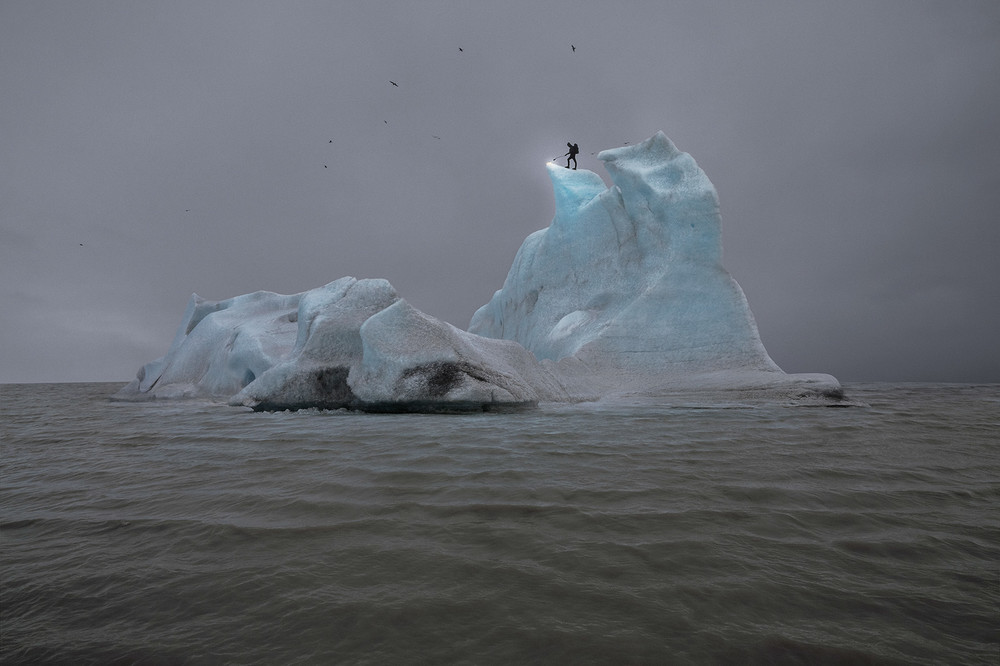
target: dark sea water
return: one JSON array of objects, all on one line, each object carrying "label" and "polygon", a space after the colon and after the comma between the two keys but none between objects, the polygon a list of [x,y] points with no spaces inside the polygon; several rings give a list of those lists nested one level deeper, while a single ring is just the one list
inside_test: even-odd
[{"label": "dark sea water", "polygon": [[849,395],[869,406],[852,408],[583,406],[546,408],[520,414],[374,415],[343,412],[256,413],[205,402],[110,403],[118,384],[0,385],[0,659],[3,663],[142,664],[1000,664],[1000,385],[890,384],[846,385]]}]

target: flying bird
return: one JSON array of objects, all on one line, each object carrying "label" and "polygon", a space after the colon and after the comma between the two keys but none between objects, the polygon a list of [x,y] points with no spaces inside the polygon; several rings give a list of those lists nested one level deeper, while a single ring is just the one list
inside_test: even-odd
[{"label": "flying bird", "polygon": [[576,46],[571,44],[571,48],[574,53],[576,50]]},{"label": "flying bird", "polygon": [[397,87],[399,87],[397,83],[393,81],[390,80],[389,82],[394,86]]},{"label": "flying bird", "polygon": [[464,52],[462,47],[458,47],[458,49],[460,52]]}]

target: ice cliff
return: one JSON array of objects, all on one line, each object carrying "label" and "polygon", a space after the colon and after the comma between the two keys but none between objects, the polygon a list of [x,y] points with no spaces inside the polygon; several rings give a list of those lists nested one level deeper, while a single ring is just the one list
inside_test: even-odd
[{"label": "ice cliff", "polygon": [[679,396],[711,394],[814,404],[839,404],[843,398],[838,381],[827,374],[788,375],[768,357],[742,289],[722,266],[721,221],[717,191],[691,156],[681,151],[661,131],[643,143],[599,153],[614,185],[610,188],[593,172],[548,165],[557,205],[552,225],[529,236],[518,252],[503,286],[473,317],[468,333],[413,309],[386,281],[343,278],[320,288],[290,296],[260,292],[213,303],[193,295],[166,356],[146,365],[115,397],[125,399],[208,396],[257,409],[346,408],[374,411],[456,411],[511,408],[547,402],[629,399],[677,400]]}]

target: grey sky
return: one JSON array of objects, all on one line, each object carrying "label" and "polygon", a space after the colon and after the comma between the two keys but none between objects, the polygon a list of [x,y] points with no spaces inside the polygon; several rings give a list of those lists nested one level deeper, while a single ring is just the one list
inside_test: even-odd
[{"label": "grey sky", "polygon": [[293,294],[347,275],[386,278],[418,309],[462,327],[501,284],[523,237],[551,222],[554,203],[544,165],[572,140],[581,145],[580,166],[607,176],[592,153],[645,139],[661,129],[699,162],[720,193],[726,266],[745,290],[770,355],[788,372],[828,372],[843,380],[1000,381],[1000,65],[1000,4],[994,0],[797,2],[341,2],[48,2],[5,0],[0,15],[0,381],[128,381],[142,364],[165,353],[191,292],[216,300],[261,289]]}]

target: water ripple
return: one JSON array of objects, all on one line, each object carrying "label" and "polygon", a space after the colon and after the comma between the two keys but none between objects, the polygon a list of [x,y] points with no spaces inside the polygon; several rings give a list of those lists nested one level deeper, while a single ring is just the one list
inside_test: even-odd
[{"label": "water ripple", "polygon": [[558,663],[879,664],[996,663],[1000,590],[1000,445],[997,412],[1000,386],[866,385],[850,388],[869,408],[845,410],[766,408],[553,407],[519,415],[361,415],[344,412],[251,413],[210,403],[107,403],[108,385],[3,386],[0,452],[0,616],[3,626],[0,660],[6,663]]}]

